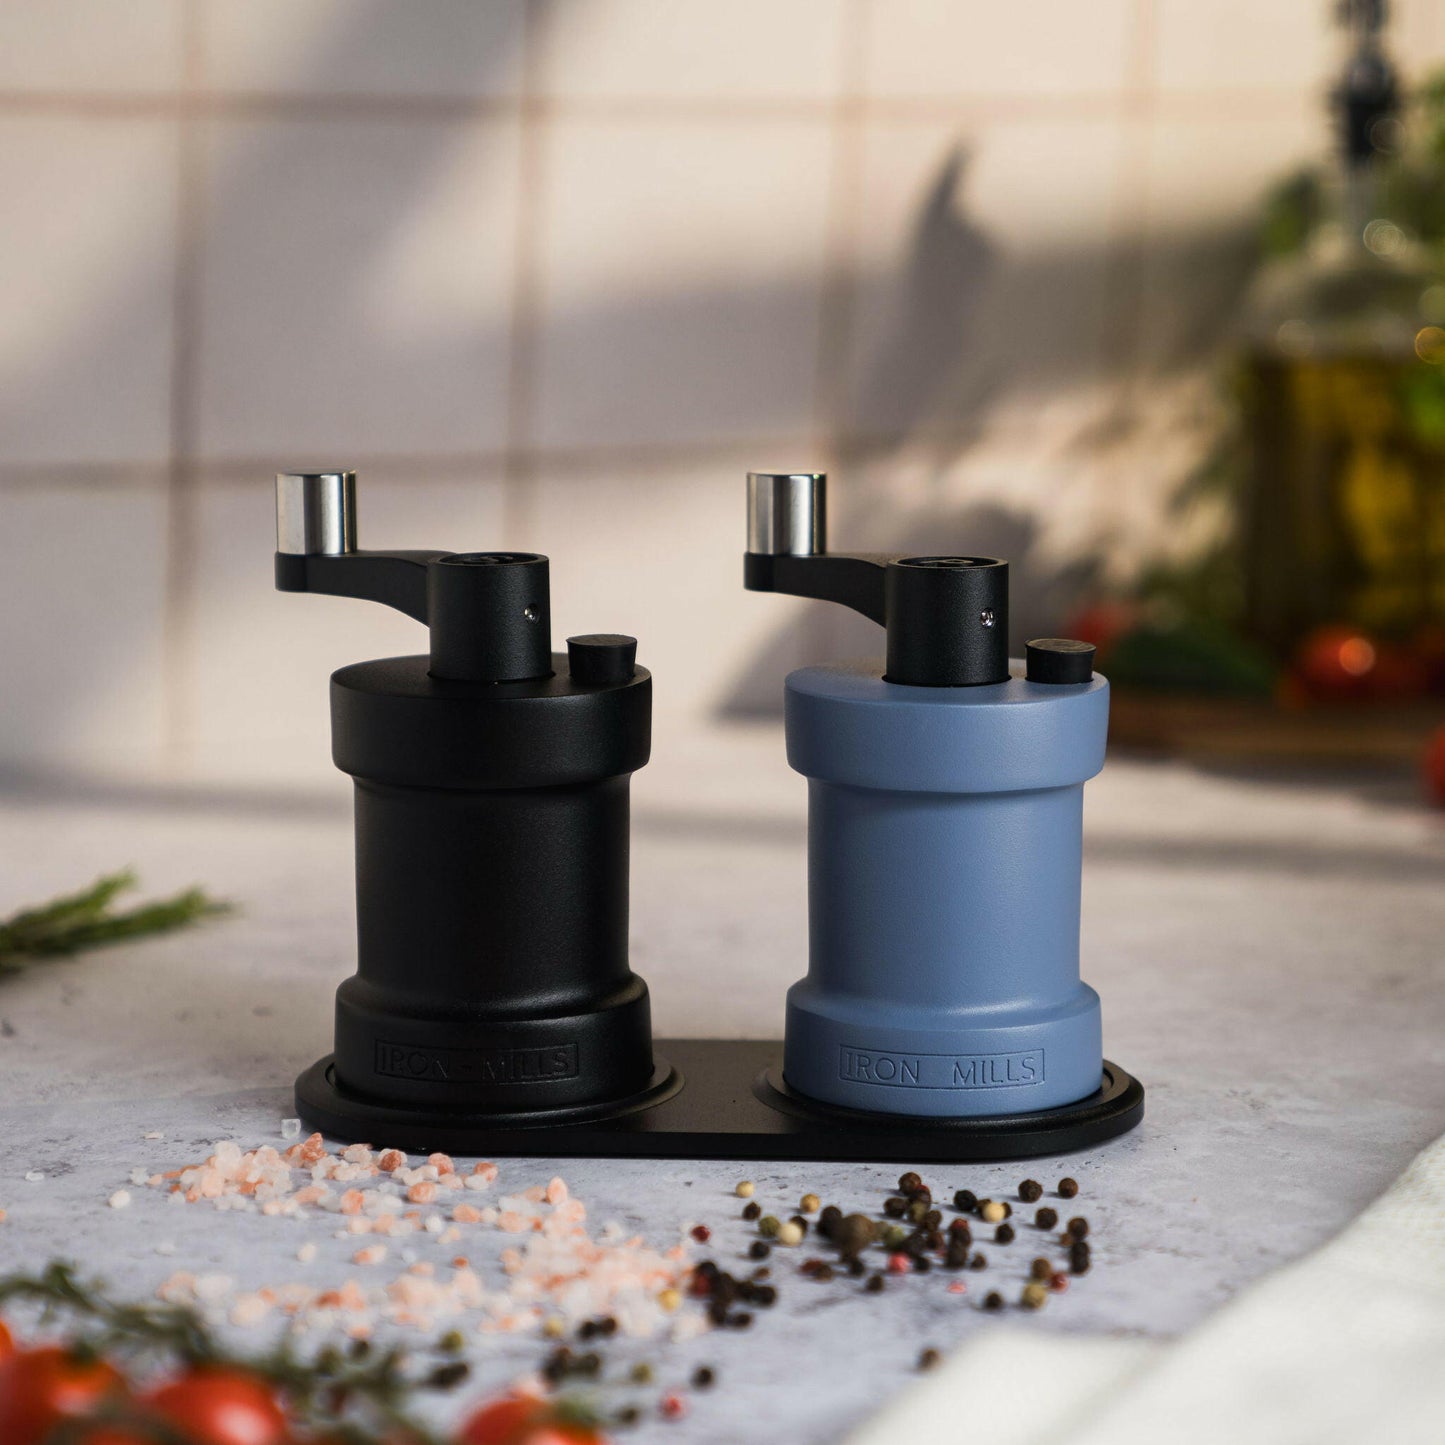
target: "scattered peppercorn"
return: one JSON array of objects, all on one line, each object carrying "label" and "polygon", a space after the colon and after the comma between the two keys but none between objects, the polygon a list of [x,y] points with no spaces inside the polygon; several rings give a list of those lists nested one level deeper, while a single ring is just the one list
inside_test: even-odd
[{"label": "scattered peppercorn", "polygon": [[1055,1227],[1058,1221],[1057,1211],[1050,1207],[1042,1207],[1036,1213],[1034,1221],[1036,1226],[1042,1229],[1049,1230]]},{"label": "scattered peppercorn", "polygon": [[1014,1227],[1006,1223],[999,1225],[995,1232],[994,1239],[998,1244],[1007,1244],[1012,1242],[1015,1237]]},{"label": "scattered peppercorn", "polygon": [[1081,1242],[1074,1245],[1070,1251],[1070,1270],[1073,1274],[1080,1275],[1087,1273],[1091,1265],[1091,1257],[1088,1247],[1085,1243]]},{"label": "scattered peppercorn", "polygon": [[800,1211],[805,1214],[811,1214],[819,1210],[821,1203],[819,1196],[814,1193],[805,1193],[800,1200]]},{"label": "scattered peppercorn", "polygon": [[914,1224],[922,1223],[928,1212],[926,1202],[916,1197],[909,1202],[906,1211],[906,1217]]},{"label": "scattered peppercorn", "polygon": [[941,1353],[935,1348],[925,1348],[919,1356],[918,1365],[919,1370],[926,1371],[935,1368],[941,1361]]},{"label": "scattered peppercorn", "polygon": [[906,1273],[910,1268],[910,1259],[905,1253],[896,1252],[889,1255],[887,1267],[888,1272],[897,1274]]},{"label": "scattered peppercorn", "polygon": [[998,1223],[1007,1217],[1005,1207],[1000,1201],[987,1200],[980,1203],[978,1211],[979,1215],[986,1223]]},{"label": "scattered peppercorn", "polygon": [[776,1237],[779,1244],[789,1247],[797,1246],[804,1238],[804,1228],[794,1221],[790,1220],[779,1226],[776,1232]]},{"label": "scattered peppercorn", "polygon": [[969,1241],[965,1238],[955,1237],[950,1238],[946,1248],[945,1263],[949,1269],[959,1269],[967,1266],[969,1255]]},{"label": "scattered peppercorn", "polygon": [[809,1227],[809,1222],[805,1216],[798,1214],[791,1217],[790,1223],[798,1225],[805,1235]]},{"label": "scattered peppercorn", "polygon": [[680,1419],[686,1412],[686,1403],[680,1395],[670,1394],[663,1397],[659,1403],[659,1410],[664,1419]]},{"label": "scattered peppercorn", "polygon": [[833,1239],[838,1225],[843,1218],[841,1210],[836,1206],[830,1205],[823,1208],[819,1218],[818,1227],[819,1233],[829,1240]]},{"label": "scattered peppercorn", "polygon": [[426,1382],[430,1387],[443,1390],[452,1389],[464,1381],[471,1374],[470,1365],[463,1361],[456,1361],[434,1368],[426,1378]]},{"label": "scattered peppercorn", "polygon": [[749,1327],[753,1321],[753,1317],[751,1313],[744,1311],[738,1311],[728,1316],[726,1320],[727,1327],[741,1329]]},{"label": "scattered peppercorn", "polygon": [[758,1220],[761,1215],[761,1207],[755,1200],[745,1205],[740,1216],[745,1220],[750,1222]]},{"label": "scattered peppercorn", "polygon": [[997,1292],[989,1292],[985,1297],[983,1301],[983,1309],[991,1311],[996,1311],[1001,1310],[1004,1306],[1004,1301],[1001,1295]]},{"label": "scattered peppercorn", "polygon": [[711,1229],[702,1223],[693,1227],[690,1232],[691,1237],[696,1241],[700,1243],[707,1243],[711,1237]]},{"label": "scattered peppercorn", "polygon": [[692,1375],[692,1385],[697,1388],[709,1388],[715,1383],[716,1377],[714,1370],[706,1366],[699,1366]]},{"label": "scattered peppercorn", "polygon": [[863,1275],[866,1271],[866,1267],[861,1258],[854,1256],[848,1260],[847,1268],[848,1274],[852,1277],[858,1277]]},{"label": "scattered peppercorn", "polygon": [[1055,1272],[1051,1276],[1048,1282],[1050,1290],[1054,1292],[1063,1292],[1067,1290],[1068,1286],[1068,1276],[1062,1272]]},{"label": "scattered peppercorn", "polygon": [[438,1348],[448,1353],[458,1353],[465,1348],[466,1340],[462,1333],[456,1330],[451,1330],[444,1334],[438,1341]]},{"label": "scattered peppercorn", "polygon": [[815,1272],[814,1278],[820,1282],[827,1282],[833,1280],[835,1276],[835,1272],[831,1266],[824,1264]]},{"label": "scattered peppercorn", "polygon": [[924,1217],[923,1222],[930,1230],[937,1230],[940,1226],[942,1222],[942,1215],[940,1211],[934,1209],[928,1211]]},{"label": "scattered peppercorn", "polygon": [[1036,1281],[1045,1282],[1049,1281],[1054,1273],[1053,1266],[1047,1258],[1040,1257],[1033,1260],[1031,1266],[1031,1278]]},{"label": "scattered peppercorn", "polygon": [[900,1176],[897,1187],[900,1193],[906,1196],[914,1194],[923,1188],[923,1182],[917,1172],[909,1171]]},{"label": "scattered peppercorn", "polygon": [[758,1222],[759,1233],[766,1238],[771,1238],[777,1236],[780,1226],[780,1222],[776,1217],[769,1215],[764,1215]]},{"label": "scattered peppercorn", "polygon": [[738,1182],[735,1187],[735,1193],[738,1197],[751,1198],[755,1192],[755,1184],[750,1180],[744,1180]]},{"label": "scattered peppercorn", "polygon": [[981,1252],[975,1254],[969,1262],[969,1268],[975,1271],[979,1271],[987,1268],[987,1260],[985,1255]]},{"label": "scattered peppercorn", "polygon": [[631,1427],[637,1424],[640,1418],[640,1411],[637,1406],[629,1405],[621,1408],[616,1415],[616,1423],[624,1427]]},{"label": "scattered peppercorn", "polygon": [[750,1259],[761,1260],[767,1258],[772,1250],[764,1240],[756,1240],[751,1243],[748,1252]]},{"label": "scattered peppercorn", "polygon": [[1059,1180],[1056,1190],[1061,1198],[1070,1199],[1078,1195],[1079,1187],[1077,1181],[1070,1177],[1066,1177]]},{"label": "scattered peppercorn", "polygon": [[1089,1226],[1087,1220],[1081,1216],[1070,1219],[1066,1227],[1066,1231],[1069,1237],[1076,1241],[1081,1241],[1087,1238],[1089,1231]]},{"label": "scattered peppercorn", "polygon": [[1042,1185],[1037,1181],[1030,1179],[1026,1179],[1019,1184],[1018,1191],[1020,1199],[1027,1203],[1034,1203],[1041,1197],[1043,1192]]},{"label": "scattered peppercorn", "polygon": [[900,1197],[892,1196],[885,1199],[883,1209],[884,1214],[891,1218],[899,1218],[903,1216],[908,1206],[908,1202]]},{"label": "scattered peppercorn", "polygon": [[1048,1291],[1042,1283],[1032,1282],[1024,1286],[1021,1297],[1021,1303],[1026,1309],[1036,1310],[1042,1307],[1046,1301]]},{"label": "scattered peppercorn", "polygon": [[882,1273],[875,1273],[868,1278],[864,1287],[867,1292],[872,1293],[878,1293],[883,1291],[886,1287],[884,1277]]},{"label": "scattered peppercorn", "polygon": [[875,1239],[877,1231],[875,1222],[859,1212],[845,1216],[840,1222],[834,1236],[842,1253],[846,1256],[856,1255]]},{"label": "scattered peppercorn", "polygon": [[630,1378],[632,1382],[641,1385],[645,1385],[652,1382],[653,1372],[651,1366],[646,1362],[637,1362],[630,1371]]},{"label": "scattered peppercorn", "polygon": [[890,1225],[884,1227],[881,1232],[880,1238],[885,1247],[891,1249],[898,1249],[908,1237],[908,1231],[899,1225]]},{"label": "scattered peppercorn", "polygon": [[954,1207],[962,1213],[971,1213],[977,1208],[978,1202],[977,1196],[971,1190],[961,1189],[955,1193],[953,1200]]}]

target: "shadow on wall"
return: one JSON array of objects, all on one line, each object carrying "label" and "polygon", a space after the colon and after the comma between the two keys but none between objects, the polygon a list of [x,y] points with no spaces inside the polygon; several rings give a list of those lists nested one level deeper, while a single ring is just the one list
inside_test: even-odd
[{"label": "shadow on wall", "polygon": [[[899,269],[892,323],[872,356],[866,358],[834,451],[845,469],[849,533],[870,550],[918,553],[958,552],[1001,557],[1010,563],[1010,654],[1020,656],[1027,638],[1057,634],[1070,614],[1098,585],[1104,568],[1103,546],[1062,563],[1050,560],[1039,509],[999,502],[949,504],[948,473],[980,442],[995,402],[1022,382],[1035,394],[1088,379],[1158,378],[1187,371],[1215,355],[1254,268],[1256,249],[1248,228],[1204,230],[1157,249],[1153,258],[1162,275],[1190,277],[1168,327],[1136,346],[1126,318],[1100,315],[1097,331],[1069,330],[1079,314],[1057,309],[1076,272],[1100,261],[1084,247],[1017,260],[1006,256],[962,211],[969,155],[961,144],[948,152],[923,200]],[[784,677],[794,668],[824,659],[882,655],[884,637],[879,626],[840,606],[780,599],[785,620],[728,687],[716,715],[731,721],[781,717]],[[1066,459],[1128,454],[1142,439],[1148,408],[1146,386],[1121,387],[1057,448]],[[938,499],[904,512],[889,497],[888,479],[904,450],[926,470],[921,492]]]}]

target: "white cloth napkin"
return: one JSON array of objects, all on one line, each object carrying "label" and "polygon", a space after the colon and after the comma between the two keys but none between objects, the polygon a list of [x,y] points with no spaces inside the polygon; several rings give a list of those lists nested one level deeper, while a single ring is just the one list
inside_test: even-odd
[{"label": "white cloth napkin", "polygon": [[1444,1137],[1418,1156],[1393,1187],[1330,1244],[1265,1278],[1183,1337],[1171,1342],[1038,1335],[1018,1329],[990,1330],[971,1342],[851,1437],[853,1445],[894,1445],[900,1440],[1000,1445],[1367,1445],[1380,1441],[1414,1445],[1445,1441],[1445,1144]]}]

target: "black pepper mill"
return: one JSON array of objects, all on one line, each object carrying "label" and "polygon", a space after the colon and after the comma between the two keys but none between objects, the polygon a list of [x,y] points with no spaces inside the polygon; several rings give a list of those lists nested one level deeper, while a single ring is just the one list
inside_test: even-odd
[{"label": "black pepper mill", "polygon": [[506,1125],[565,1123],[615,1117],[654,1103],[676,1086],[670,1067],[653,1058],[648,990],[628,961],[629,778],[649,760],[652,680],[635,662],[636,639],[614,635],[570,637],[566,655],[551,652],[548,559],[528,552],[358,551],[354,472],[278,474],[276,587],[359,598],[391,605],[430,627],[430,653],[343,666],[331,678],[332,760],[355,780],[358,967],[337,993],[334,1052],[297,1080],[297,1110],[308,1124],[338,1136],[418,1147]]}]

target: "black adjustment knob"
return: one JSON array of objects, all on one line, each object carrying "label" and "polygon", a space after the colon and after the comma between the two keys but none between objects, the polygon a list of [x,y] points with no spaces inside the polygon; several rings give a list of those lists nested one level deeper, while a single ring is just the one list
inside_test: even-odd
[{"label": "black adjustment knob", "polygon": [[1092,680],[1095,646],[1082,641],[1058,638],[1042,638],[1028,641],[1026,645],[1026,679],[1031,682],[1059,685],[1075,685],[1087,683]]},{"label": "black adjustment knob", "polygon": [[572,637],[567,640],[569,667],[572,680],[586,686],[614,686],[628,682],[634,677],[637,640],[629,636],[617,634],[592,634]]}]

